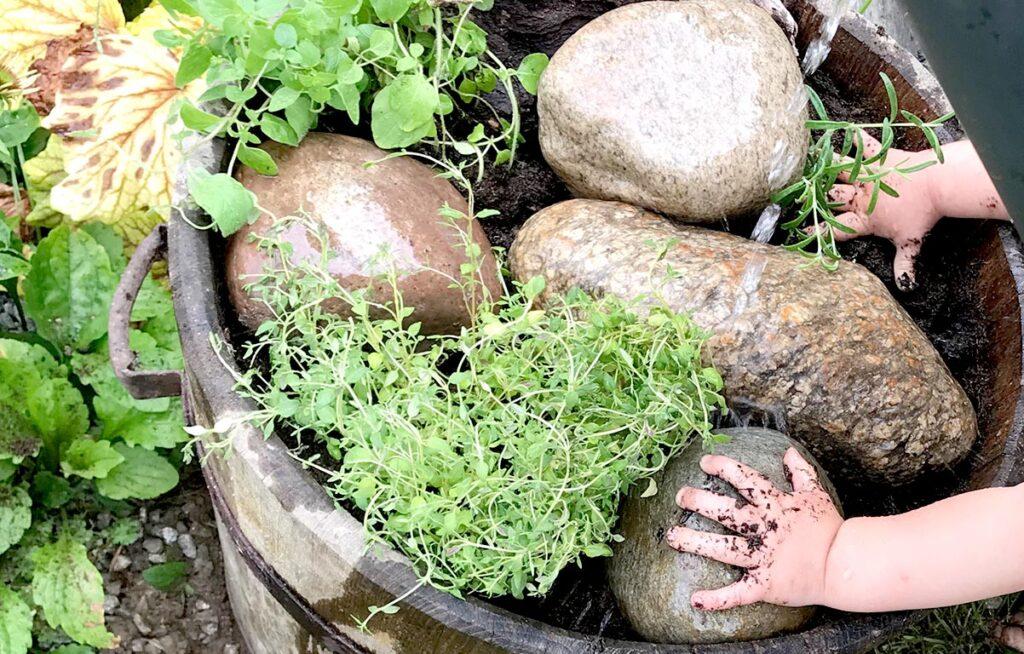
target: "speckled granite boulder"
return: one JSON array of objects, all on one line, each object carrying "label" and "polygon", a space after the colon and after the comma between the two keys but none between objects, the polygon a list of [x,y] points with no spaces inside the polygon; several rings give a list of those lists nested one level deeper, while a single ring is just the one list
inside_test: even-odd
[{"label": "speckled granite boulder", "polygon": [[[658,494],[647,498],[640,497],[647,485],[641,484],[624,503],[619,530],[625,540],[614,547],[614,554],[608,563],[610,585],[623,612],[640,635],[657,643],[708,643],[752,640],[798,629],[815,615],[816,607],[789,608],[763,603],[717,612],[698,611],[691,606],[690,597],[694,591],[721,588],[736,581],[743,575],[740,569],[695,555],[680,553],[668,547],[665,536],[673,526],[682,525],[699,530],[725,534],[730,532],[716,522],[679,508],[673,497],[682,486],[702,488],[742,500],[732,487],[703,473],[699,467],[700,458],[706,453],[698,441],[681,453],[656,478]],[[749,428],[721,430],[732,438],[730,443],[716,446],[715,453],[731,457],[764,473],[783,490],[792,491],[785,477],[781,459],[791,445],[810,457],[803,448],[781,433],[765,429]],[[810,459],[818,469],[820,479],[838,505],[838,496],[818,464]]]},{"label": "speckled granite boulder", "polygon": [[[874,275],[859,265],[843,261],[835,273],[807,265],[800,255],[728,234],[678,224],[626,204],[575,199],[544,209],[526,221],[510,251],[510,267],[519,280],[542,274],[548,278],[546,294],[561,293],[573,287],[632,298],[659,288],[672,309],[691,313],[696,322],[713,333],[706,353],[723,375],[729,402],[760,407],[784,417],[790,435],[806,444],[834,476],[898,484],[911,481],[925,471],[954,464],[967,453],[978,432],[972,405],[930,342]],[[675,238],[662,261],[650,243],[667,243]],[[667,266],[671,266],[678,276],[666,281]]]},{"label": "speckled granite boulder", "polygon": [[[371,278],[387,271],[379,257],[384,247],[399,274],[398,283],[406,305],[417,308],[411,319],[423,322],[423,333],[457,333],[469,317],[461,291],[450,288],[451,278],[459,279],[461,265],[466,259],[460,233],[444,223],[438,211],[446,204],[462,212],[469,211],[465,200],[448,181],[439,178],[432,169],[407,157],[390,159],[367,168],[366,163],[381,160],[387,154],[365,140],[339,135],[311,132],[298,149],[276,144],[265,145],[280,166],[276,177],[261,176],[246,167],[239,180],[258,196],[259,204],[280,218],[296,214],[301,209],[328,227],[332,254],[327,267],[347,289],[366,288]],[[251,242],[251,235],[268,235],[274,223],[267,215],[236,233],[229,242],[226,265],[229,294],[242,323],[253,329],[270,316],[268,308],[244,289],[266,269],[268,255]],[[304,227],[294,223],[282,235],[294,247],[294,259],[319,260],[320,248],[310,239]],[[484,275],[487,286],[495,296],[501,292],[495,262],[487,237],[475,220],[472,235],[485,254]],[[326,307],[344,316],[348,305],[328,299]],[[390,297],[391,290],[377,280],[375,287]]]},{"label": "speckled granite boulder", "polygon": [[[792,102],[804,81],[790,41],[766,11],[744,0],[676,0],[631,4],[606,13],[582,28],[560,48],[542,77],[538,97],[541,143],[545,159],[579,197],[626,201],[689,222],[707,222],[756,210],[767,204],[772,190],[781,188],[799,173],[808,144],[805,107]],[[769,184],[770,171],[776,163],[779,171]]]}]

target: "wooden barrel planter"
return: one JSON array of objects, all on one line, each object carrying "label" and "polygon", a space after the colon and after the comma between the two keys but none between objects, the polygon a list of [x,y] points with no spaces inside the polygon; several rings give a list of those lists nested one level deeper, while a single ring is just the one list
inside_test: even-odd
[{"label": "wooden barrel planter", "polygon": [[[253,654],[285,654],[294,652],[473,653],[506,652],[584,654],[588,653],[689,654],[795,652],[861,652],[921,614],[902,613],[854,615],[826,611],[806,631],[755,642],[713,645],[662,645],[630,641],[628,627],[611,630],[581,626],[559,614],[557,600],[528,609],[509,602],[494,603],[471,597],[464,601],[424,586],[404,597],[396,614],[375,616],[368,633],[354,626],[371,605],[384,605],[414,588],[418,580],[405,557],[379,546],[367,551],[359,520],[334,506],[321,486],[289,456],[287,446],[276,437],[266,438],[242,420],[253,407],[233,391],[231,344],[239,333],[224,291],[223,240],[209,231],[196,230],[178,216],[140,246],[122,282],[112,319],[123,339],[112,328],[111,349],[121,377],[139,396],[182,392],[190,423],[227,428],[234,447],[228,456],[209,455],[203,468],[217,512],[229,592],[239,628]],[[1022,311],[1024,307],[1024,257],[1020,243],[1008,226],[973,222],[969,225],[943,225],[925,247],[925,258],[976,263],[931,283],[956,285],[956,296],[971,298],[959,310],[977,332],[977,349],[966,354],[941,350],[949,358],[966,357],[972,366],[950,365],[975,401],[982,436],[969,460],[955,473],[962,482],[955,490],[1021,482],[1021,433],[1024,427],[1022,387]],[[845,18],[823,72],[840,93],[879,116],[888,110],[878,70],[887,72],[896,85],[902,106],[927,119],[947,113],[949,105],[935,80],[919,62],[857,15]],[[187,369],[182,373],[132,371],[126,336],[127,317],[135,291],[153,259],[166,255]],[[551,53],[579,26],[626,0],[505,0],[480,20],[493,36],[495,48],[511,62],[537,49]],[[522,175],[541,175],[544,179],[527,183],[536,205],[498,206],[521,221],[540,206],[562,199],[563,190],[527,144]],[[810,0],[795,0],[789,4],[801,27],[802,48],[816,32],[822,17]],[[213,143],[185,164],[219,171],[223,163],[223,144]],[[584,585],[604,588],[599,567],[576,574]],[[206,216],[186,210],[188,220],[202,223]],[[605,589],[603,612],[615,612]],[[526,118],[527,139],[537,123]],[[485,190],[501,205],[500,190]],[[512,180],[500,179],[493,183],[508,189]],[[184,204],[183,190],[179,188],[177,207]],[[491,239],[505,246],[499,233]],[[950,128],[947,139],[960,136]]]}]

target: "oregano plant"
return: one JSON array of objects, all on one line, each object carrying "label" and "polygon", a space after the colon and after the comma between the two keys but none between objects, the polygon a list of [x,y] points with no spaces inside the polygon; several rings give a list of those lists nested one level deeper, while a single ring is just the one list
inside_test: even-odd
[{"label": "oregano plant", "polygon": [[[231,175],[238,163],[270,176],[277,172],[272,156],[257,147],[265,139],[296,147],[328,108],[338,111],[353,125],[368,124],[374,141],[381,149],[403,151],[416,145],[444,164],[445,174],[469,185],[468,177],[481,178],[487,165],[509,164],[514,158],[520,138],[520,116],[514,86],[516,79],[532,94],[548,59],[545,54],[530,55],[513,71],[489,50],[485,31],[471,19],[474,11],[491,9],[492,0],[450,2],[426,0],[160,0],[173,15],[200,17],[203,25],[190,29],[182,19],[176,29],[158,31],[155,38],[168,47],[183,51],[176,81],[180,86],[201,78],[208,87],[195,103],[184,103],[179,113],[185,127],[207,138],[226,137],[234,142],[225,177],[189,179],[193,197],[205,210],[210,192],[221,197],[216,225],[226,234],[255,217],[258,209]],[[483,123],[456,119],[459,106],[477,102],[487,108],[492,118]],[[500,89],[512,109],[504,115],[490,104],[488,95]],[[224,103],[223,116],[203,107],[212,102]],[[225,206],[231,207],[231,216],[223,216]]]}]

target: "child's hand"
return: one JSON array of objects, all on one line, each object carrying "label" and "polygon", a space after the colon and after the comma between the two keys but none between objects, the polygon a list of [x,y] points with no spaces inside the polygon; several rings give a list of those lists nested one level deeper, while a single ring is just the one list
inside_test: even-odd
[{"label": "child's hand", "polygon": [[676,496],[679,506],[716,521],[740,535],[719,535],[676,526],[668,534],[668,543],[675,549],[711,558],[727,564],[746,568],[746,574],[737,582],[725,588],[695,592],[690,600],[697,609],[720,610],[762,601],[788,606],[821,604],[824,592],[826,564],[830,547],[843,520],[828,494],[819,483],[815,470],[795,449],[790,448],[782,461],[794,490],[793,494],[780,490],[762,474],[725,456],[704,456],[700,466],[707,474],[719,477],[732,485],[749,503],[742,506],[734,499],[696,488],[683,487]]},{"label": "child's hand", "polygon": [[[894,270],[897,287],[905,291],[916,288],[914,265],[925,236],[943,216],[985,219],[1008,219],[1006,208],[971,143],[965,140],[943,147],[945,162],[905,176],[889,174],[884,181],[899,193],[899,198],[880,193],[874,211],[867,214],[873,183],[838,184],[829,192],[829,200],[840,205],[836,209],[838,220],[857,232],[851,235],[835,229],[836,240],[846,240],[860,236],[874,235],[889,239],[896,247]],[[933,151],[909,152],[890,148],[885,166],[909,167],[936,159]],[[880,151],[881,143],[864,133],[865,156],[870,159]]]},{"label": "child's hand", "polygon": [[[852,235],[835,229],[835,238],[841,241],[863,236],[874,235],[888,239],[896,246],[894,269],[896,283],[900,290],[907,291],[916,287],[914,264],[920,251],[923,238],[943,216],[935,201],[932,186],[934,179],[929,173],[934,170],[935,166],[904,177],[894,173],[883,180],[900,194],[898,198],[880,192],[874,212],[867,214],[874,183],[836,184],[829,193],[830,200],[841,205],[835,209],[839,221],[857,232]],[[909,152],[891,148],[887,156],[888,165],[908,167],[936,159],[933,151]],[[864,133],[865,158],[874,157],[881,149],[881,143]],[[840,181],[847,181],[848,176],[842,175]]]}]

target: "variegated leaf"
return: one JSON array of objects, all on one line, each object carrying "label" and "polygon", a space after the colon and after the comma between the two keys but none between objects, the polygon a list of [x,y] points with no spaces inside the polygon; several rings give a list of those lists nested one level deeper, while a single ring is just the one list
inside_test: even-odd
[{"label": "variegated leaf", "polygon": [[202,26],[202,18],[180,14],[176,18],[172,18],[168,11],[158,2],[154,2],[132,21],[127,26],[127,31],[133,35],[151,38],[154,32],[161,30],[173,30],[176,25],[191,30],[195,30]]},{"label": "variegated leaf", "polygon": [[62,215],[53,209],[50,203],[50,190],[66,177],[64,166],[63,149],[60,137],[52,134],[43,152],[24,163],[23,169],[28,185],[28,192],[32,208],[25,218],[27,223],[35,226],[56,227],[62,220]]},{"label": "variegated leaf", "polygon": [[51,191],[51,206],[75,222],[97,220],[114,226],[131,244],[136,244],[169,213],[173,175],[181,156],[169,118],[174,104],[185,95],[194,95],[198,87],[179,89],[174,85],[178,62],[168,50],[150,40],[125,34],[103,36],[98,52],[87,52],[71,57],[64,66],[62,88],[57,92],[56,106],[42,124],[64,138],[64,161],[68,176]]},{"label": "variegated leaf", "polygon": [[74,35],[83,24],[106,30],[117,30],[125,25],[124,16],[118,0],[0,0],[0,43],[5,51],[18,53],[31,62],[45,55],[47,41]]}]

